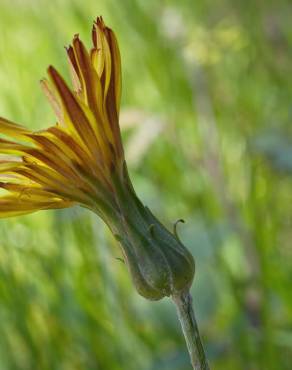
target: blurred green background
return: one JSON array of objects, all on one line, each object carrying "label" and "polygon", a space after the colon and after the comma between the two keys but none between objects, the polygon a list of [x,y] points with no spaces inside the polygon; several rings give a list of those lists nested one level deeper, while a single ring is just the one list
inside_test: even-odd
[{"label": "blurred green background", "polygon": [[[291,370],[292,356],[292,144],[291,1],[174,0],[0,0],[0,115],[35,129],[44,128],[56,122],[38,84],[50,63],[68,77],[67,64],[63,47],[69,44],[75,32],[89,45],[92,20],[100,14],[117,34],[120,44],[123,68],[123,95],[121,119],[126,155],[135,187],[141,198],[170,229],[179,217],[188,221],[179,227],[180,236],[196,258],[197,271],[192,293],[200,327],[212,369]],[[152,303],[138,296],[131,284],[125,265],[119,261],[120,250],[101,221],[87,211],[75,208],[61,211],[49,211],[0,221],[0,370],[189,370],[190,365],[174,307],[168,299]]]}]

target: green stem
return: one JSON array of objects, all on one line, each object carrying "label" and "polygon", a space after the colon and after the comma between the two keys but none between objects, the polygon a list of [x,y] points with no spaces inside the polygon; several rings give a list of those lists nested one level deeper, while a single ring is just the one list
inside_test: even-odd
[{"label": "green stem", "polygon": [[183,293],[176,295],[172,297],[177,309],[177,313],[182,327],[183,333],[185,338],[191,361],[193,369],[198,370],[210,370],[204,350],[200,336],[199,331],[195,317],[192,302],[192,297],[188,291]]}]

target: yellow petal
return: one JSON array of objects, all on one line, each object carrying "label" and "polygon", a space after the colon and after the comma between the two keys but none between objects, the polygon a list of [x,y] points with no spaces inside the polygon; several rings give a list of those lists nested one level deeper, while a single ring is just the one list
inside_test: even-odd
[{"label": "yellow petal", "polygon": [[69,66],[72,81],[74,89],[78,96],[82,93],[83,88],[82,84],[82,80],[80,74],[79,69],[75,56],[74,51],[71,45],[65,50],[67,51]]},{"label": "yellow petal", "polygon": [[85,101],[86,105],[82,102],[79,103],[89,122],[95,133],[99,147],[103,152],[103,156],[108,157],[113,155],[109,149],[109,142],[114,144],[113,137],[109,123],[103,111],[104,101],[103,95],[105,92],[102,93],[101,83],[93,66],[89,55],[83,44],[77,36],[74,37],[73,44],[75,58],[82,81],[86,97]]},{"label": "yellow petal", "polygon": [[12,161],[0,161],[0,174],[3,173],[10,171],[13,171],[15,169],[23,166],[23,164],[22,162]]},{"label": "yellow petal", "polygon": [[40,82],[42,90],[48,99],[59,122],[63,124],[64,126],[64,116],[61,103],[60,102],[56,95],[53,91],[48,80],[46,79],[42,79]]},{"label": "yellow petal", "polygon": [[105,79],[108,81],[105,92],[105,102],[104,102],[108,119],[114,136],[114,145],[121,159],[123,156],[123,149],[121,141],[121,137],[118,119],[120,107],[121,89],[121,59],[118,44],[115,36],[112,30],[104,25],[102,18],[101,17],[96,20],[95,26],[96,30],[93,34],[93,42],[96,48],[102,48],[105,56],[105,69],[104,73],[106,74]]},{"label": "yellow petal", "polygon": [[31,131],[20,125],[14,123],[4,118],[0,117],[0,134],[2,134],[15,138],[28,141],[29,140],[27,136],[26,135],[30,133],[31,133]]},{"label": "yellow petal", "polygon": [[90,57],[84,45],[81,41],[76,35],[73,41],[73,46],[75,58],[76,62],[78,66],[80,77],[82,79],[85,92],[86,96],[86,103],[96,116],[97,120],[100,120],[103,115],[102,109],[103,107],[101,103],[102,101],[102,93],[101,84],[97,74],[92,65]]},{"label": "yellow petal", "polygon": [[71,207],[72,202],[68,202],[61,200],[57,200],[57,198],[38,200],[23,200],[17,195],[8,195],[0,198],[0,218],[4,218],[26,214],[34,212],[39,210],[50,209]]},{"label": "yellow petal", "polygon": [[110,82],[112,63],[108,41],[105,34],[107,29],[103,22],[102,17],[98,17],[94,25],[92,36],[94,45],[97,50],[100,50],[100,58],[97,59],[98,64],[95,66],[98,74],[103,82],[104,96],[105,100]]},{"label": "yellow petal", "polygon": [[[44,134],[46,136],[50,135],[50,139],[54,141],[57,146],[62,146],[64,151],[65,151],[69,158],[73,158],[74,160],[82,165],[86,162],[86,169],[91,172],[96,174],[101,171],[102,171],[102,165],[100,162],[100,158],[96,157],[96,163],[92,163],[91,159],[85,150],[78,144],[76,140],[65,131],[61,129],[61,128],[57,126],[53,126],[47,130]],[[99,169],[97,173],[97,168]]]},{"label": "yellow petal", "polygon": [[11,154],[19,156],[25,154],[25,150],[30,148],[30,147],[10,141],[2,139],[0,139],[0,154]]},{"label": "yellow petal", "polygon": [[66,113],[68,117],[68,124],[72,123],[71,129],[76,132],[80,139],[84,149],[89,151],[89,152],[94,159],[98,154],[99,147],[94,131],[76,98],[63,79],[55,69],[51,66],[48,70],[48,74],[49,74],[63,104],[63,108]]},{"label": "yellow petal", "polygon": [[[101,49],[97,49],[95,46],[91,51],[90,54],[91,60],[94,67],[96,71],[99,78],[100,78],[100,80],[104,70],[104,54]],[[95,26],[94,29],[95,31]]]}]

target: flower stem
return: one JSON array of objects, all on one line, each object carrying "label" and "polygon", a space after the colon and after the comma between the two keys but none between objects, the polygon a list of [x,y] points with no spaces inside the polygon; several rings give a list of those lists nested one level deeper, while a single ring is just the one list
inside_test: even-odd
[{"label": "flower stem", "polygon": [[191,361],[193,369],[198,370],[210,370],[204,350],[200,336],[194,313],[192,302],[192,298],[189,291],[187,291],[172,297],[177,309],[177,313],[182,327],[183,333],[185,338]]}]

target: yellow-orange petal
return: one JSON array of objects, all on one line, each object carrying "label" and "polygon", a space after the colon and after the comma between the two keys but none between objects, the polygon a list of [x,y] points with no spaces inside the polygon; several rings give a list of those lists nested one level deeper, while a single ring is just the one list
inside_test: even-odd
[{"label": "yellow-orange petal", "polygon": [[113,89],[113,94],[115,98],[115,103],[117,114],[118,116],[120,107],[121,89],[121,60],[120,53],[116,37],[112,30],[108,27],[106,30],[106,37],[109,45],[112,64],[111,77],[111,87],[109,87]]},{"label": "yellow-orange petal", "polygon": [[47,199],[28,200],[24,200],[17,194],[13,195],[8,195],[0,198],[0,218],[5,218],[9,217],[22,215],[34,212],[39,210],[61,208],[66,208],[71,206],[74,204],[71,202],[65,201],[61,199],[54,198],[50,199],[46,198]]},{"label": "yellow-orange petal", "polygon": [[[96,49],[100,51],[100,57],[102,60],[97,60],[99,63],[96,65],[94,65],[99,74],[103,86],[104,94],[104,100],[106,99],[107,93],[109,87],[111,74],[112,63],[108,41],[105,34],[106,28],[102,20],[102,18],[98,18],[94,25],[93,42]],[[99,69],[102,67],[102,70]]]},{"label": "yellow-orange petal", "polygon": [[105,85],[104,103],[108,119],[113,133],[115,144],[119,157],[123,157],[123,151],[119,126],[118,119],[120,107],[121,89],[121,59],[118,44],[115,36],[113,32],[110,28],[106,27],[101,17],[99,17],[95,23],[95,30],[93,33],[93,43],[97,49],[101,49],[104,55],[105,61],[104,73],[106,82]]},{"label": "yellow-orange petal", "polygon": [[[14,173],[19,176],[18,182],[25,185],[33,188],[35,185],[39,185],[44,191],[55,194],[55,196],[64,199],[69,199],[78,202],[82,204],[87,204],[91,202],[91,198],[87,194],[82,188],[74,186],[74,184],[68,182],[68,179],[50,169],[43,166],[30,165],[24,168],[15,169]],[[24,179],[29,179],[31,182],[26,183]]]},{"label": "yellow-orange petal", "polygon": [[49,74],[63,104],[63,108],[64,112],[68,117],[68,124],[72,123],[71,129],[77,134],[81,141],[82,145],[85,150],[89,150],[89,152],[94,158],[98,155],[99,147],[94,131],[89,122],[86,116],[81,108],[79,103],[76,98],[63,79],[53,66],[48,67],[48,74]]},{"label": "yellow-orange petal", "polygon": [[82,84],[82,80],[80,74],[79,68],[75,57],[74,51],[71,45],[67,48],[66,49],[68,57],[69,67],[71,75],[71,79],[73,84],[74,89],[78,96],[82,93],[84,89]]},{"label": "yellow-orange petal", "polygon": [[0,174],[8,171],[12,171],[12,170],[23,166],[23,163],[20,161],[7,161],[1,160],[0,163]]},{"label": "yellow-orange petal", "polygon": [[[102,50],[95,47],[91,49],[90,54],[91,61],[96,72],[100,80],[101,80],[103,74],[105,61],[104,56],[104,54]],[[104,80],[103,83],[104,85]],[[95,30],[95,27],[94,28]]]},{"label": "yellow-orange petal", "polygon": [[1,139],[0,140],[0,154],[10,154],[20,156],[24,154],[26,149],[30,149],[30,147],[25,145],[19,144],[12,141]]},{"label": "yellow-orange petal", "polygon": [[14,138],[26,141],[29,140],[27,136],[26,135],[31,133],[31,131],[22,126],[12,122],[4,118],[0,117],[0,134],[3,134],[11,137]]},{"label": "yellow-orange petal", "polygon": [[90,57],[84,45],[79,38],[76,36],[73,41],[73,48],[75,57],[79,70],[80,76],[83,80],[83,84],[86,96],[86,103],[96,116],[96,120],[100,121],[103,115],[102,109],[103,107],[101,103],[103,98],[102,95],[102,91],[100,81],[97,74],[92,65]]},{"label": "yellow-orange petal", "polygon": [[92,160],[85,150],[80,146],[76,140],[65,131],[61,129],[61,128],[57,126],[53,126],[47,130],[47,131],[43,134],[47,136],[51,134],[50,139],[54,141],[57,146],[62,146],[63,150],[67,153],[69,157],[73,159],[82,166],[82,164],[86,163],[85,171],[90,172],[95,176],[103,178],[103,163],[101,162],[101,158],[97,157],[96,162],[92,162]]}]

